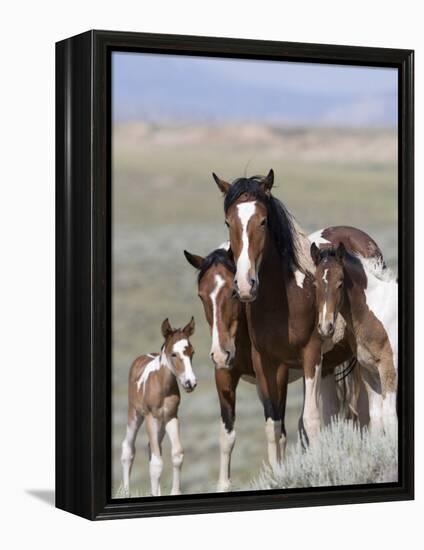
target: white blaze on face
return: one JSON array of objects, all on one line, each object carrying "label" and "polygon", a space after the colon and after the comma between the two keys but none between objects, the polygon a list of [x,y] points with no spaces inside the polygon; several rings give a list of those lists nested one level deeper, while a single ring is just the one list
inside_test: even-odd
[{"label": "white blaze on face", "polygon": [[221,347],[219,339],[219,335],[217,321],[217,299],[220,291],[225,284],[224,280],[219,274],[215,274],[215,286],[213,290],[210,294],[210,298],[212,305],[213,318],[212,331],[212,341],[210,354],[213,355],[214,360],[218,365],[222,362],[225,364],[227,358]]},{"label": "white blaze on face", "polygon": [[184,353],[189,344],[187,339],[181,339],[176,342],[173,347],[173,353],[177,354],[177,355],[184,364],[184,371],[183,375],[180,375],[180,382],[184,385],[189,381],[193,387],[196,383],[196,379],[192,367],[191,361],[189,357]]},{"label": "white blaze on face", "polygon": [[327,276],[328,272],[328,268],[324,270],[324,273],[322,279],[325,284],[328,285],[328,281]]},{"label": "white blaze on face", "polygon": [[[322,326],[326,321],[327,309],[327,298],[326,296],[324,303],[323,308],[321,312],[321,317],[320,322]],[[328,282],[327,276],[328,272],[328,269],[325,269],[324,272],[322,279],[327,288]],[[327,289],[326,287],[326,291],[327,293]]]},{"label": "white blaze on face", "polygon": [[238,215],[241,222],[242,230],[242,248],[237,263],[237,271],[236,276],[239,290],[245,294],[249,294],[251,290],[250,274],[251,264],[249,257],[249,242],[247,230],[249,221],[255,212],[256,210],[256,201],[247,202],[237,205]]}]

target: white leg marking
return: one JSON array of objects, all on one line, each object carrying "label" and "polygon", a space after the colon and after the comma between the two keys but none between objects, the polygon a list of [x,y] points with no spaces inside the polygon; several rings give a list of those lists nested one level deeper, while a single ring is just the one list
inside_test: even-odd
[{"label": "white leg marking", "polygon": [[265,430],[267,439],[268,447],[268,459],[270,464],[273,469],[275,469],[279,466],[281,461],[280,446],[280,440],[282,433],[281,425],[281,421],[275,421],[270,418],[266,420]]},{"label": "white leg marking", "polygon": [[151,482],[151,488],[152,496],[161,496],[160,483],[160,479],[163,468],[163,461],[161,456],[157,455],[152,452],[150,461],[149,466],[149,470]]},{"label": "white leg marking", "polygon": [[178,418],[172,418],[166,425],[166,431],[171,443],[171,452],[173,468],[173,478],[171,495],[176,495],[181,494],[181,471],[184,455],[180,439],[179,426]]},{"label": "white leg marking", "polygon": [[311,445],[318,437],[321,425],[318,398],[320,390],[321,376],[321,365],[317,365],[315,368],[315,374],[313,378],[305,378],[305,393],[304,404],[303,419],[304,427]]},{"label": "white leg marking", "polygon": [[369,431],[383,431],[383,399],[381,393],[375,391],[367,380],[364,377],[364,382],[368,396],[370,422],[369,427]]},{"label": "white leg marking", "polygon": [[387,392],[382,404],[383,424],[385,432],[393,435],[397,434],[398,423],[396,406],[397,398],[396,392]]},{"label": "white leg marking", "polygon": [[249,294],[251,287],[249,273],[251,266],[249,255],[249,241],[247,231],[248,222],[256,210],[256,201],[251,202],[247,202],[237,205],[238,214],[242,227],[242,249],[237,262],[237,278],[239,290],[243,293]]},{"label": "white leg marking", "polygon": [[231,490],[231,476],[230,472],[232,451],[234,447],[236,435],[234,428],[231,432],[227,431],[225,425],[221,420],[220,437],[220,467],[218,484],[217,488],[217,492],[226,492]]},{"label": "white leg marking", "polygon": [[129,479],[135,455],[135,441],[138,430],[142,422],[142,418],[135,417],[127,426],[126,431],[126,435],[122,443],[121,459],[123,478],[124,491],[126,496],[129,496],[130,489],[129,484]]}]

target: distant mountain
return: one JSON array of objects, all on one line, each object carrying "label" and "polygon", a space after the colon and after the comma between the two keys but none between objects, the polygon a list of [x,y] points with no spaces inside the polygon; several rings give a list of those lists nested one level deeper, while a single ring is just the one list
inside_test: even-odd
[{"label": "distant mountain", "polygon": [[[295,64],[296,72],[289,64],[267,65],[252,61],[246,62],[206,60],[137,54],[128,54],[114,58],[113,69],[113,118],[118,121],[141,120],[160,123],[174,121],[203,122],[207,123],[230,121],[284,123],[296,125],[359,126],[387,127],[397,125],[397,95],[395,74],[379,73],[371,69],[304,65],[299,71],[299,64]],[[307,74],[312,74],[309,84]]]}]

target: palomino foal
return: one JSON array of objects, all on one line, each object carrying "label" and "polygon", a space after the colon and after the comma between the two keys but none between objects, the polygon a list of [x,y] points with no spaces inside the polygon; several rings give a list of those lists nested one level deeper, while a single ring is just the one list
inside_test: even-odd
[{"label": "palomino foal", "polygon": [[128,399],[128,420],[126,432],[122,445],[121,464],[122,462],[124,491],[129,497],[129,478],[135,455],[135,440],[140,426],[145,419],[149,442],[151,491],[153,496],[160,496],[160,478],[163,467],[161,444],[165,431],[168,435],[171,443],[173,471],[172,495],[180,494],[180,475],[183,459],[183,450],[180,440],[178,419],[177,415],[180,401],[180,394],[177,379],[188,393],[196,388],[196,379],[192,369],[192,359],[194,352],[189,338],[194,332],[195,324],[193,319],[182,329],[173,329],[167,318],[162,324],[162,333],[165,340],[160,353],[139,356],[132,364],[129,374]]},{"label": "palomino foal", "polygon": [[398,339],[398,294],[397,283],[387,277],[388,270],[384,270],[381,261],[370,260],[348,254],[342,243],[335,249],[320,250],[312,243],[311,254],[316,266],[315,279],[318,314],[318,329],[323,338],[331,338],[339,311],[346,323],[346,336],[353,354],[358,360],[361,366],[361,373],[368,394],[369,406],[370,429],[383,427],[386,431],[397,427],[396,398],[397,387]]}]

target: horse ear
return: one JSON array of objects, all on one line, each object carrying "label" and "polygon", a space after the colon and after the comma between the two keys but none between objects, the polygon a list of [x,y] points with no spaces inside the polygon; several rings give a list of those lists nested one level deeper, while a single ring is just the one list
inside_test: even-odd
[{"label": "horse ear", "polygon": [[231,186],[231,184],[224,180],[222,180],[214,173],[212,173],[212,175],[217,185],[221,192],[225,195],[227,194]]},{"label": "horse ear", "polygon": [[267,195],[270,195],[274,182],[274,172],[271,168],[268,174],[264,179],[261,184],[261,186]]},{"label": "horse ear", "polygon": [[315,243],[316,242],[313,242],[310,249],[310,254],[313,261],[316,266],[318,265],[320,258],[320,250]]},{"label": "horse ear", "polygon": [[171,326],[169,321],[167,317],[163,322],[161,328],[163,337],[166,338],[173,332],[172,326]]},{"label": "horse ear", "polygon": [[192,254],[185,250],[184,251],[184,255],[188,262],[196,269],[201,269],[201,267],[204,261],[204,258],[198,255]]},{"label": "horse ear", "polygon": [[346,253],[346,250],[344,245],[341,241],[336,251],[336,256],[337,260],[342,264]]},{"label": "horse ear", "polygon": [[195,329],[195,324],[194,317],[191,317],[191,319],[189,323],[183,328],[183,332],[185,333],[187,337],[189,337],[194,333]]}]

